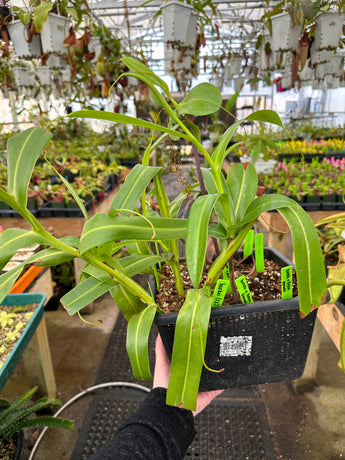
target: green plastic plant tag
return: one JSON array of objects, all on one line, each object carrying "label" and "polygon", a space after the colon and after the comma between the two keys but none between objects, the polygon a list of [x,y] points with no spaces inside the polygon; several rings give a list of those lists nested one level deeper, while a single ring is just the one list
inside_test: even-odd
[{"label": "green plastic plant tag", "polygon": [[265,269],[264,264],[264,256],[263,237],[263,233],[259,233],[255,235],[255,251],[256,271],[259,272],[264,272]]},{"label": "green plastic plant tag", "polygon": [[242,276],[236,279],[235,282],[241,298],[242,303],[252,303],[253,301],[248,284],[246,279],[244,275],[242,275]]},{"label": "green plastic plant tag", "polygon": [[212,305],[212,307],[218,307],[222,306],[223,301],[228,289],[228,287],[230,283],[228,280],[220,279],[217,282],[213,295],[214,299]]},{"label": "green plastic plant tag", "polygon": [[224,268],[223,269],[223,279],[228,281],[229,283],[228,287],[227,292],[230,293],[232,292],[232,288],[230,280],[229,264],[226,264]]},{"label": "green plastic plant tag", "polygon": [[244,258],[250,256],[253,252],[254,233],[254,230],[249,230],[245,238],[244,245],[244,249],[243,256]]},{"label": "green plastic plant tag", "polygon": [[281,289],[282,299],[289,299],[293,297],[292,280],[292,266],[286,266],[281,269]]}]

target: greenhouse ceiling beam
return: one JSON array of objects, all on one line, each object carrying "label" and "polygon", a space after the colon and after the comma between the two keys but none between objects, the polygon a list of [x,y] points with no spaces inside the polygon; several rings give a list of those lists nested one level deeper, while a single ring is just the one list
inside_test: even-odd
[{"label": "greenhouse ceiling beam", "polygon": [[[244,8],[248,9],[247,4],[250,4],[250,8],[254,7],[259,8],[269,7],[270,4],[274,5],[274,4],[278,3],[278,0],[271,0],[268,4],[265,2],[259,2],[256,0],[245,0],[247,1],[239,0],[212,0],[212,3],[220,5],[221,4],[227,5],[228,4],[242,4]],[[123,1],[105,0],[103,0],[99,2],[89,2],[89,7],[91,10],[98,9],[107,9],[111,10],[116,9],[124,9]],[[140,8],[144,2],[141,0],[135,0],[127,2],[128,9],[135,8]],[[151,7],[160,8],[162,4],[161,0],[152,0],[152,2],[147,6]],[[251,5],[256,4],[258,5]]]}]

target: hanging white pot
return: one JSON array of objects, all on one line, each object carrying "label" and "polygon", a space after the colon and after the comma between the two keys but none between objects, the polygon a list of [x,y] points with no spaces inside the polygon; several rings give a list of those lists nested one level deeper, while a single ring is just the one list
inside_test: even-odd
[{"label": "hanging white pot", "polygon": [[222,76],[218,76],[216,75],[212,77],[211,77],[209,81],[209,82],[215,86],[220,90],[218,91],[222,91],[223,87],[223,85],[224,81]]},{"label": "hanging white pot", "polygon": [[339,87],[340,79],[339,77],[335,77],[331,75],[326,75],[325,80],[325,82],[328,88],[331,89],[335,89]]},{"label": "hanging white pot", "polygon": [[341,56],[336,55],[332,55],[330,59],[330,72],[333,76],[337,77],[341,77],[343,73],[343,57]]},{"label": "hanging white pot", "polygon": [[277,70],[291,69],[291,67],[293,59],[293,53],[288,51],[279,51],[274,53],[275,63],[274,68]]},{"label": "hanging white pot", "polygon": [[13,70],[14,77],[17,85],[19,87],[26,87],[33,86],[35,81],[34,72],[33,74],[32,70],[27,67],[15,67]]},{"label": "hanging white pot", "polygon": [[53,53],[62,54],[66,54],[66,49],[62,47],[64,40],[68,37],[69,33],[70,23],[69,19],[63,16],[52,13],[49,13],[47,20],[43,25],[41,33],[41,43],[42,49],[45,54]]},{"label": "hanging white pot", "polygon": [[240,75],[241,74],[242,62],[242,58],[240,57],[234,57],[230,59],[229,66],[230,76],[233,77],[236,75]]},{"label": "hanging white pot", "polygon": [[315,41],[314,40],[310,48],[310,56],[311,64],[314,65],[321,63],[329,62],[332,54],[332,50],[317,50]]},{"label": "hanging white pot", "polygon": [[240,76],[233,79],[234,83],[234,88],[235,92],[240,92],[245,82],[245,78]]},{"label": "hanging white pot", "polygon": [[63,68],[65,69],[60,69],[59,74],[62,82],[70,82],[71,77],[71,73],[69,68]]},{"label": "hanging white pot", "polygon": [[289,50],[294,51],[296,50],[298,45],[302,29],[302,25],[296,25],[293,20],[290,14],[286,12],[279,14],[271,17],[272,27],[272,34],[271,47],[273,51],[285,51]]},{"label": "hanging white pot", "polygon": [[316,21],[315,36],[314,42],[316,50],[329,49],[333,49],[337,48],[340,38],[342,34],[342,29],[345,17],[345,13],[343,12],[339,13],[338,11],[326,11],[328,12],[323,12],[316,16],[315,23]]},{"label": "hanging white pot", "polygon": [[324,84],[323,80],[313,79],[312,84],[312,89],[315,90],[319,90],[323,89],[323,84]]},{"label": "hanging white pot", "polygon": [[283,74],[281,78],[281,87],[284,89],[291,89],[292,85],[292,78],[290,74]]},{"label": "hanging white pot", "polygon": [[40,35],[33,35],[30,43],[27,41],[28,37],[28,26],[24,26],[20,20],[16,20],[7,24],[7,27],[9,35],[14,47],[17,58],[33,58],[41,56],[41,50]]},{"label": "hanging white pot", "polygon": [[197,17],[193,9],[193,6],[177,1],[170,1],[162,6],[162,10],[164,33],[164,42],[167,43],[181,42],[186,46],[194,47],[196,39],[197,23]]},{"label": "hanging white pot", "polygon": [[50,54],[47,60],[47,66],[51,69],[56,69],[65,68],[67,63],[66,64],[66,60],[62,57],[54,54]]},{"label": "hanging white pot", "polygon": [[39,72],[38,74],[40,82],[42,86],[50,86],[51,84],[51,69],[47,66],[43,66],[39,68]]},{"label": "hanging white pot", "polygon": [[102,44],[100,38],[97,36],[92,36],[90,37],[90,41],[88,47],[88,48],[90,52],[95,52],[95,57],[90,61],[93,62],[97,62],[98,55],[99,56],[102,52]]},{"label": "hanging white pot", "polygon": [[306,63],[302,71],[298,72],[298,74],[302,82],[307,81],[311,81],[313,78],[313,69],[310,65],[310,59],[307,59]]},{"label": "hanging white pot", "polygon": [[321,80],[323,80],[327,74],[328,75],[331,73],[330,68],[330,63],[320,63],[322,64],[317,64],[315,67],[315,78]]},{"label": "hanging white pot", "polygon": [[269,37],[264,37],[262,45],[260,48],[259,55],[259,66],[261,70],[262,71],[267,72],[265,71],[270,71],[274,69],[274,63],[275,63],[273,50],[266,51],[266,44],[271,42]]}]

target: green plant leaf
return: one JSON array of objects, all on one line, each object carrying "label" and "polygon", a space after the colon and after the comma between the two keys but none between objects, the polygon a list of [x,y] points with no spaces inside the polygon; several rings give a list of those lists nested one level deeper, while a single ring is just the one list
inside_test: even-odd
[{"label": "green plant leaf", "polygon": [[42,128],[30,128],[9,138],[7,147],[8,177],[8,193],[14,196],[17,202],[21,207],[25,208],[27,203],[27,194],[28,186],[33,170],[35,164],[39,156],[46,145],[53,135]]},{"label": "green plant leaf", "polygon": [[143,74],[152,84],[160,87],[170,99],[172,99],[170,93],[168,85],[159,77],[148,68],[148,67],[138,60],[131,57],[124,57],[120,60],[133,72]]},{"label": "green plant leaf", "polygon": [[245,170],[243,163],[233,163],[229,169],[227,177],[227,183],[232,202],[234,219],[234,223],[240,222],[243,218],[250,203],[255,199],[258,185],[258,180],[255,168],[252,164],[248,164]]},{"label": "green plant leaf", "polygon": [[129,321],[133,315],[136,315],[146,308],[146,304],[141,301],[138,297],[132,294],[129,290],[125,288],[120,284],[118,284],[110,289],[110,293],[119,309],[121,310],[126,320]]},{"label": "green plant leaf", "polygon": [[25,263],[21,263],[21,264],[11,270],[0,275],[0,302],[4,301],[3,300],[9,292],[12,286],[15,282],[21,273],[25,265]]},{"label": "green plant leaf", "polygon": [[[223,188],[226,193],[222,195],[220,200],[215,205],[215,209],[220,223],[226,228],[233,225],[234,219],[234,215],[231,195],[230,195],[228,187],[224,179],[222,179],[223,184]],[[214,175],[212,170],[208,168],[201,168],[201,170],[206,189],[209,194],[216,194],[218,191],[217,186]]]},{"label": "green plant leaf", "polygon": [[91,277],[80,283],[65,295],[61,298],[61,302],[68,312],[68,313],[72,315],[76,313],[90,303],[95,300],[113,287],[116,282],[103,282],[96,279]]},{"label": "green plant leaf", "polygon": [[67,115],[70,118],[82,118],[99,119],[107,121],[121,123],[151,129],[151,130],[164,132],[177,137],[185,139],[189,139],[189,135],[165,127],[145,120],[139,119],[125,115],[105,111],[89,110],[80,110]]},{"label": "green plant leaf", "polygon": [[248,208],[244,219],[241,223],[242,227],[246,223],[256,219],[263,212],[276,209],[283,217],[286,221],[290,229],[292,238],[295,257],[297,279],[299,295],[300,310],[306,315],[311,311],[311,307],[318,307],[327,289],[324,262],[318,234],[313,222],[306,212],[293,200],[283,195],[265,195],[255,199]]},{"label": "green plant leaf", "polygon": [[212,155],[212,158],[215,164],[215,165],[219,171],[222,169],[223,161],[227,154],[227,148],[230,141],[237,129],[240,125],[241,124],[241,120],[239,120],[234,123],[226,130],[221,139],[219,143],[215,149]]},{"label": "green plant leaf", "polygon": [[136,379],[152,379],[149,362],[148,353],[148,340],[152,325],[156,312],[156,306],[152,304],[136,315],[132,316],[128,324],[127,332],[126,347],[131,364],[133,374]]},{"label": "green plant leaf", "polygon": [[211,114],[216,112],[220,109],[222,102],[222,97],[220,91],[213,85],[207,82],[203,82],[192,88],[183,100],[178,104],[177,109],[178,113],[183,114],[188,114],[196,116],[201,116]]},{"label": "green plant leaf", "polygon": [[13,412],[36,392],[37,388],[38,387],[35,387],[29,390],[17,399],[17,400],[7,407],[4,411],[0,412],[0,424],[3,424],[4,419],[11,413]]},{"label": "green plant leaf", "polygon": [[10,260],[14,253],[23,248],[29,247],[35,244],[49,244],[49,242],[43,237],[32,231],[16,228],[12,228],[6,230],[1,233],[0,238],[0,270],[4,267],[9,260]]},{"label": "green plant leaf", "polygon": [[47,1],[43,1],[41,4],[34,9],[34,15],[33,17],[36,29],[38,33],[41,33],[44,24],[47,20],[48,16],[48,14],[52,9],[55,3]]},{"label": "green plant leaf", "polygon": [[38,258],[39,256],[39,260],[34,264],[37,266],[55,266],[69,261],[74,259],[74,255],[69,254],[68,252],[62,251],[58,249],[52,248],[48,248],[36,253]]},{"label": "green plant leaf", "polygon": [[175,336],[179,339],[174,341],[169,382],[167,393],[167,404],[175,406],[182,406],[190,410],[195,410],[201,373],[203,367],[208,328],[210,314],[213,298],[204,294],[201,290],[188,290],[186,299],[178,315],[175,330]]},{"label": "green plant leaf", "polygon": [[90,219],[85,223],[80,241],[80,252],[82,253],[100,244],[112,241],[126,239],[152,241],[184,238],[187,231],[187,219],[157,218],[153,217],[148,220],[138,216],[126,217],[128,216],[110,216],[106,214],[99,213]]},{"label": "green plant leaf", "polygon": [[[138,163],[130,172],[126,178],[126,179],[117,193],[112,202],[110,208],[112,210],[126,209],[133,210],[137,205],[141,195],[144,192],[154,176],[162,173],[162,168],[158,167],[144,166]],[[127,211],[120,211],[125,215]]]},{"label": "green plant leaf", "polygon": [[20,8],[18,7],[13,7],[13,10],[17,12],[19,20],[24,24],[22,25],[27,25],[30,23],[31,19],[31,12],[26,12]]},{"label": "green plant leaf", "polygon": [[244,118],[244,120],[249,121],[258,121],[271,123],[279,126],[283,128],[283,124],[279,116],[275,111],[271,110],[260,110],[255,112],[254,112]]},{"label": "green plant leaf", "polygon": [[137,274],[144,273],[148,270],[147,269],[152,267],[156,264],[163,261],[165,259],[158,255],[150,255],[148,256],[144,255],[132,254],[132,255],[119,259],[120,264],[122,265],[125,270],[125,272],[128,277],[132,277]]},{"label": "green plant leaf", "polygon": [[198,197],[191,208],[188,221],[187,235],[185,241],[185,252],[188,271],[193,285],[195,289],[198,287],[201,277],[205,260],[208,232],[209,219],[213,212],[215,203],[219,199],[219,194],[212,195],[206,195]]}]

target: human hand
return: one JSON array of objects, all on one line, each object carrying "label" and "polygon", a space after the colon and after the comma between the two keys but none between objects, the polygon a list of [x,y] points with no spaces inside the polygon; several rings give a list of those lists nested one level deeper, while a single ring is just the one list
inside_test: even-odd
[{"label": "human hand", "polygon": [[[156,349],[155,347],[156,360],[154,372],[153,388],[160,387],[167,388],[168,386],[170,371],[170,363],[165,351],[163,343],[159,333],[156,340]],[[201,392],[199,393],[197,399],[197,406],[195,411],[192,411],[194,416],[198,415],[213,399],[225,390],[213,390],[215,391]]]}]

